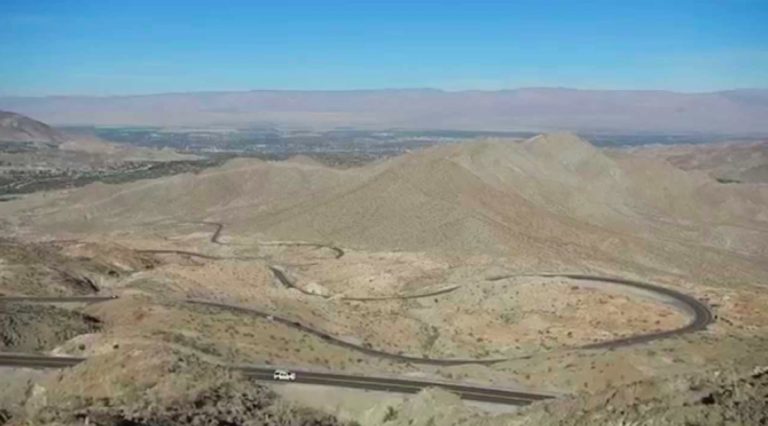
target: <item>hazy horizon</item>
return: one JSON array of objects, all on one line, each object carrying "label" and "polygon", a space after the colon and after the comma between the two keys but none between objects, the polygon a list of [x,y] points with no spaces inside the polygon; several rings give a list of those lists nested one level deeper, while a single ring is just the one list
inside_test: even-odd
[{"label": "hazy horizon", "polygon": [[418,91],[452,93],[487,93],[525,91],[547,91],[600,92],[648,92],[670,93],[686,95],[703,95],[729,92],[754,91],[759,92],[768,91],[768,87],[736,87],[717,90],[699,91],[692,91],[650,88],[646,89],[607,88],[600,89],[560,86],[521,86],[498,89],[446,89],[435,87],[394,87],[372,88],[327,89],[257,88],[234,90],[218,90],[214,89],[206,90],[168,91],[133,93],[88,94],[80,93],[56,93],[32,95],[21,95],[0,93],[0,98],[55,98],[60,97],[83,98],[141,97],[161,96],[166,95],[205,94],[250,93],[286,92],[309,93],[348,93],[371,92],[414,92]]},{"label": "hazy horizon", "polygon": [[256,126],[299,127],[318,129],[345,127],[372,129],[396,128],[513,131],[623,131],[684,132],[734,134],[768,134],[768,90],[747,90],[694,94],[659,91],[589,91],[551,88],[497,91],[384,90],[362,91],[253,91],[172,93],[140,96],[88,97],[0,97],[0,109],[18,112],[54,125],[198,126],[205,125],[242,128]]}]

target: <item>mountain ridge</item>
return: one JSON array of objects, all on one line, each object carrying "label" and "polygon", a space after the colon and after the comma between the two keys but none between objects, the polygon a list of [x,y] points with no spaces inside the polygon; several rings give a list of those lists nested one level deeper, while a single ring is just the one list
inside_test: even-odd
[{"label": "mountain ridge", "polygon": [[256,89],[234,90],[203,90],[156,92],[152,93],[87,95],[85,94],[20,95],[0,94],[0,99],[27,99],[88,98],[94,99],[107,98],[122,98],[173,95],[218,94],[257,93],[367,93],[390,92],[427,92],[452,94],[453,93],[500,93],[522,91],[559,91],[582,92],[629,93],[664,93],[686,95],[697,95],[739,93],[751,93],[755,92],[768,95],[768,88],[752,87],[704,91],[681,91],[665,89],[591,89],[571,87],[539,86],[531,86],[527,87],[498,89],[467,89],[453,90],[429,87],[395,88],[351,89]]},{"label": "mountain ridge", "polygon": [[26,116],[12,112],[0,110],[0,142],[42,143],[58,145],[66,141],[65,136],[41,121],[38,121]]},{"label": "mountain ridge", "polygon": [[0,210],[12,213],[48,211],[43,222],[34,225],[49,232],[95,232],[113,227],[116,220],[125,226],[150,226],[172,218],[180,222],[213,221],[227,224],[227,232],[266,240],[313,241],[374,250],[428,251],[464,255],[486,254],[511,256],[532,261],[541,256],[582,259],[623,257],[637,262],[664,263],[664,253],[672,250],[684,257],[687,245],[705,247],[717,256],[725,254],[761,259],[768,253],[763,231],[768,224],[763,207],[768,201],[768,187],[753,185],[723,185],[701,173],[688,173],[658,159],[614,157],[572,134],[562,133],[535,137],[526,141],[494,139],[431,147],[374,164],[342,170],[299,162],[267,162],[241,158],[197,174],[183,174],[161,179],[117,185],[94,184],[70,192],[27,197],[26,201],[2,203]]},{"label": "mountain ridge", "polygon": [[699,93],[683,93],[667,91],[588,90],[557,88],[524,88],[495,91],[444,91],[436,89],[363,90],[357,91],[295,91],[263,90],[220,92],[197,92],[120,96],[0,97],[0,108],[18,111],[57,125],[101,125],[214,126],[247,127],[266,125],[326,129],[341,127],[423,129],[525,131],[549,132],[565,130],[581,132],[665,132],[743,134],[768,134],[768,90],[754,89]]}]

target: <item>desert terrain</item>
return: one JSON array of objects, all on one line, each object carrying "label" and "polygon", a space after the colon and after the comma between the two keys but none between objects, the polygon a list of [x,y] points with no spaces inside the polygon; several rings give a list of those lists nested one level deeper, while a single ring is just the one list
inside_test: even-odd
[{"label": "desert terrain", "polygon": [[347,1],[87,1],[10,1],[0,9],[0,426],[768,426],[768,25],[768,1]]},{"label": "desert terrain", "polygon": [[766,165],[768,158],[768,141],[764,140],[745,142],[727,142],[703,145],[688,145],[650,146],[637,148],[632,150],[635,155],[664,159],[682,170],[703,171],[722,183],[740,183],[744,182],[757,183],[768,183],[768,169]]},{"label": "desert terrain", "polygon": [[[274,424],[568,424],[611,419],[641,422],[654,418],[702,421],[703,410],[679,411],[669,407],[712,400],[710,422],[734,415],[732,387],[764,389],[768,347],[768,294],[768,187],[760,181],[721,182],[705,167],[685,167],[664,151],[602,150],[571,133],[551,133],[523,140],[489,138],[433,147],[355,167],[333,168],[311,160],[271,161],[239,159],[191,173],[119,183],[96,182],[77,188],[36,192],[0,204],[0,340],[2,351],[88,359],[59,373],[5,367],[10,390],[0,406],[10,421],[110,424],[121,419],[139,424],[207,422],[225,415],[234,422],[271,418]],[[479,387],[513,389],[547,397],[510,414],[467,405],[456,396],[440,389],[389,401],[354,396],[323,404],[333,388],[312,385],[294,392],[274,384],[279,393],[226,367],[245,365],[470,384]],[[757,391],[740,399],[753,420],[762,420]],[[66,297],[99,297],[97,304]],[[676,391],[677,399],[659,402]]]}]

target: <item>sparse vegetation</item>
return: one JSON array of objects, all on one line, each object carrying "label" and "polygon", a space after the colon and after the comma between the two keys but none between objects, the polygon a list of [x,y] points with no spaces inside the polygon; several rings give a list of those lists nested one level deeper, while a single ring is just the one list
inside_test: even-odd
[{"label": "sparse vegetation", "polygon": [[[0,291],[12,294],[120,294],[120,299],[80,308],[103,323],[102,333],[89,333],[61,324],[70,333],[60,339],[59,350],[82,357],[164,345],[222,363],[300,366],[359,374],[399,375],[419,371],[443,380],[525,384],[534,387],[543,382],[564,393],[599,392],[676,371],[698,371],[702,359],[717,359],[729,346],[717,332],[661,342],[638,349],[575,351],[573,346],[681,327],[688,321],[685,312],[643,294],[625,293],[589,280],[563,276],[516,276],[508,271],[558,270],[564,266],[548,266],[549,258],[575,265],[592,265],[609,275],[658,277],[651,272],[670,268],[711,277],[695,296],[717,306],[718,315],[728,315],[728,331],[743,334],[734,340],[753,350],[766,345],[748,337],[768,322],[758,308],[766,297],[747,285],[724,284],[718,277],[728,274],[733,283],[760,276],[759,268],[721,246],[715,257],[706,234],[686,233],[686,245],[669,244],[645,233],[642,246],[635,246],[635,220],[652,228],[674,226],[642,215],[632,217],[606,210],[612,224],[601,227],[585,222],[603,195],[586,187],[575,200],[561,197],[567,186],[544,179],[540,169],[555,169],[563,182],[591,177],[590,183],[634,188],[643,176],[571,135],[552,135],[520,143],[484,141],[457,147],[439,147],[381,164],[342,171],[301,159],[277,163],[238,159],[199,173],[154,180],[151,185],[122,184],[89,187],[44,197],[28,210],[22,222],[5,222],[5,228],[26,236],[68,232],[78,238],[58,243],[32,243],[21,240],[4,240]],[[78,413],[50,412],[51,418],[73,415],[74,421],[189,421],[162,410],[127,416],[89,400],[80,402]],[[454,359],[508,358],[503,363],[466,365],[445,369],[378,356],[336,341],[337,337],[360,347],[410,357]],[[274,268],[279,267],[297,287],[321,289],[324,297],[275,284]],[[666,204],[654,198],[629,201],[618,197],[618,206],[664,210]],[[189,297],[245,307],[255,311],[206,307],[184,302]],[[686,281],[659,276],[660,284],[693,294]],[[741,239],[741,233],[727,242],[749,251],[761,247],[758,240]],[[393,425],[413,418],[407,409],[393,408],[398,415],[380,413]],[[21,212],[30,200],[3,202],[0,211]],[[562,165],[558,155],[565,153],[580,160],[573,170]],[[739,208],[732,213],[735,220],[750,221],[751,210]],[[704,195],[712,180],[691,183]],[[442,201],[457,191],[462,195],[462,203]],[[119,393],[138,400],[142,392],[128,393],[121,384]],[[422,424],[440,424],[440,417],[428,415]],[[298,326],[312,326],[320,335],[303,332]],[[498,221],[475,220],[479,212]],[[754,352],[745,351],[744,360],[758,359]],[[630,262],[640,252],[645,264]],[[185,370],[183,363],[174,367],[172,374]],[[217,222],[199,219],[213,213]],[[527,174],[509,172],[511,164]],[[400,298],[424,292],[428,297]],[[538,188],[543,181],[557,189]],[[533,197],[551,190],[550,198]],[[700,272],[700,256],[708,262]]]}]

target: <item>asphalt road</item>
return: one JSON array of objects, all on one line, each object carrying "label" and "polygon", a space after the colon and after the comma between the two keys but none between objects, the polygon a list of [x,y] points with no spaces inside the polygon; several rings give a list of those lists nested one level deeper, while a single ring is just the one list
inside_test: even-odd
[{"label": "asphalt road", "polygon": [[[580,346],[572,349],[607,349],[639,344],[703,330],[715,320],[708,307],[691,296],[666,288],[647,283],[626,279],[577,274],[540,274],[535,276],[562,277],[578,280],[586,280],[641,289],[659,294],[670,300],[677,307],[691,315],[691,321],[681,328],[633,336],[602,342]],[[187,303],[261,317],[320,338],[331,344],[371,356],[405,363],[446,366],[474,364],[489,365],[511,360],[509,358],[469,359],[454,358],[448,359],[410,356],[378,350],[371,347],[346,341],[306,324],[268,312],[264,312],[250,307],[233,305],[205,300],[187,299]],[[16,298],[16,301],[29,301],[33,300],[51,302],[101,301],[111,299],[111,297],[99,298],[89,297],[77,298]],[[272,268],[275,275],[282,281],[287,279],[279,270]],[[514,277],[510,275],[489,279],[493,281]],[[512,358],[517,359],[531,358],[529,355]],[[0,304],[3,300],[14,301],[8,298],[0,298]]]},{"label": "asphalt road", "polygon": [[189,257],[193,257],[210,260],[247,260],[245,261],[254,260],[268,260],[264,257],[252,256],[225,256],[227,257],[211,255],[202,253],[182,250],[164,249],[135,249],[134,251],[139,253],[154,254],[174,254]]},{"label": "asphalt road", "polygon": [[[380,377],[348,375],[297,370],[293,370],[296,374],[296,383],[309,384],[389,392],[404,393],[416,393],[423,389],[433,387],[439,387],[458,394],[462,399],[512,405],[526,405],[533,402],[553,398],[553,395],[493,388],[486,388],[441,382]],[[0,366],[34,368],[40,369],[47,368],[54,369],[72,367],[85,360],[85,358],[67,357],[56,357],[20,354],[0,354]],[[275,369],[271,368],[240,366],[231,366],[233,370],[242,372],[245,376],[257,380],[278,383],[288,383],[274,381],[272,376]]]},{"label": "asphalt road", "polygon": [[[457,393],[463,398],[469,400],[518,405],[525,405],[535,401],[551,398],[552,395],[435,382],[393,378],[345,375],[304,371],[296,371],[296,382],[301,383],[403,393],[415,393],[427,387],[441,387]],[[620,278],[604,277],[582,274],[529,274],[525,275],[512,275],[490,278],[489,282],[507,278],[523,276],[561,277],[577,280],[583,280],[630,287],[658,294],[668,300],[673,305],[691,316],[691,320],[687,325],[677,329],[639,335],[582,346],[576,349],[597,349],[614,348],[637,344],[703,330],[715,320],[708,307],[693,297],[671,289],[644,282]],[[187,300],[188,303],[258,316],[319,337],[332,344],[377,357],[418,364],[444,365],[481,364],[492,364],[509,360],[505,358],[497,359],[438,359],[415,357],[390,353],[345,341],[301,323],[250,308],[203,300]],[[85,359],[81,358],[0,353],[0,366],[40,368],[63,368],[73,366]],[[71,297],[0,297],[0,303],[29,302],[59,303],[76,302],[90,303],[111,300],[112,296],[75,296]],[[273,368],[232,366],[255,379],[272,381]],[[221,258],[197,253],[169,250],[144,250],[153,253],[173,253],[215,259]],[[285,285],[295,288],[282,271],[276,268],[271,268],[274,275]],[[217,227],[210,242],[222,244],[218,241],[223,228],[223,224],[204,222]],[[323,245],[298,243],[289,245],[303,245],[330,248],[336,252],[336,259],[344,255],[343,249]],[[458,289],[451,288],[437,291],[433,295],[442,294]]]},{"label": "asphalt road", "polygon": [[73,366],[85,360],[85,358],[67,357],[58,357],[26,354],[0,353],[0,366],[11,367],[46,368],[64,368]]},{"label": "asphalt road", "polygon": [[23,302],[28,303],[96,303],[116,299],[118,296],[78,296],[56,297],[40,297],[18,296],[0,296],[0,304],[5,303]]},{"label": "asphalt road", "polygon": [[[449,287],[421,294],[407,295],[382,296],[378,297],[348,297],[344,296],[338,298],[340,300],[363,302],[369,302],[395,300],[405,300],[432,297],[449,293],[459,289],[461,286],[455,285]],[[329,298],[332,296],[323,295],[307,291],[300,287],[296,286],[294,282],[290,280],[282,270],[273,266],[268,267],[275,277],[283,286],[296,290],[305,295],[309,296],[325,298]]]},{"label": "asphalt road", "polygon": [[321,244],[316,243],[294,242],[274,242],[270,243],[261,243],[258,245],[269,246],[308,247],[311,247],[317,249],[328,249],[334,252],[334,258],[339,259],[345,255],[345,251],[339,247],[331,245]]},{"label": "asphalt road", "polygon": [[577,280],[597,282],[628,287],[642,290],[660,295],[669,300],[671,305],[688,314],[691,318],[688,324],[680,328],[638,335],[580,346],[579,349],[609,349],[645,343],[652,341],[699,331],[705,330],[715,319],[709,307],[692,296],[664,287],[639,281],[615,277],[604,277],[585,274],[550,273],[546,274],[536,274],[508,275],[491,278],[491,282],[508,278],[527,276],[550,277],[562,277]]},{"label": "asphalt road", "polygon": [[[136,249],[137,252],[151,254],[173,254],[210,260],[268,260],[268,258],[260,256],[219,256],[196,252],[183,250],[167,249]],[[282,246],[298,246],[329,249],[333,251],[335,260],[345,256],[344,250],[339,247],[328,245],[315,243],[295,242],[277,242],[275,243],[264,243],[261,245]],[[220,241],[223,231],[224,224],[216,222],[203,221],[201,222],[191,222],[193,223],[216,227],[209,239],[211,243],[219,245],[229,245]]]},{"label": "asphalt road", "polygon": [[439,359],[433,358],[415,357],[386,352],[346,341],[330,335],[322,331],[296,321],[248,307],[242,306],[232,305],[204,300],[191,299],[186,302],[198,305],[209,307],[240,313],[262,317],[283,325],[318,337],[333,345],[375,357],[389,359],[394,361],[418,364],[447,366],[473,364],[492,364],[508,360],[507,358],[487,359]]},{"label": "asphalt road", "polygon": [[[668,288],[633,280],[611,277],[604,277],[582,274],[528,274],[524,275],[509,275],[488,279],[493,282],[507,278],[525,276],[558,277],[604,283],[639,289],[658,294],[669,300],[672,305],[688,314],[691,318],[688,324],[680,328],[638,335],[579,346],[572,349],[609,349],[645,343],[660,339],[672,337],[703,330],[715,320],[707,306],[693,297]],[[331,344],[372,356],[407,363],[444,366],[474,364],[489,365],[511,360],[509,358],[471,359],[443,359],[411,356],[392,353],[349,342],[330,335],[300,322],[248,307],[231,305],[203,300],[188,300],[189,303],[212,307],[266,318],[289,327],[321,338]],[[279,269],[272,268],[275,275],[283,284],[293,288],[293,285]],[[531,358],[529,355],[512,358],[518,359]]]},{"label": "asphalt road", "polygon": [[223,230],[224,225],[222,223],[216,222],[202,221],[201,224],[212,226],[216,227],[209,241],[215,244],[222,244],[219,239]]},{"label": "asphalt road", "polygon": [[[458,394],[462,399],[513,405],[526,405],[536,401],[546,400],[555,397],[552,395],[500,389],[479,387],[441,382],[393,378],[322,373],[297,370],[290,370],[296,373],[296,379],[295,383],[312,384],[379,391],[403,393],[416,393],[426,388],[433,387],[439,387]],[[272,381],[273,369],[250,367],[235,367],[247,376],[260,380]]]}]

